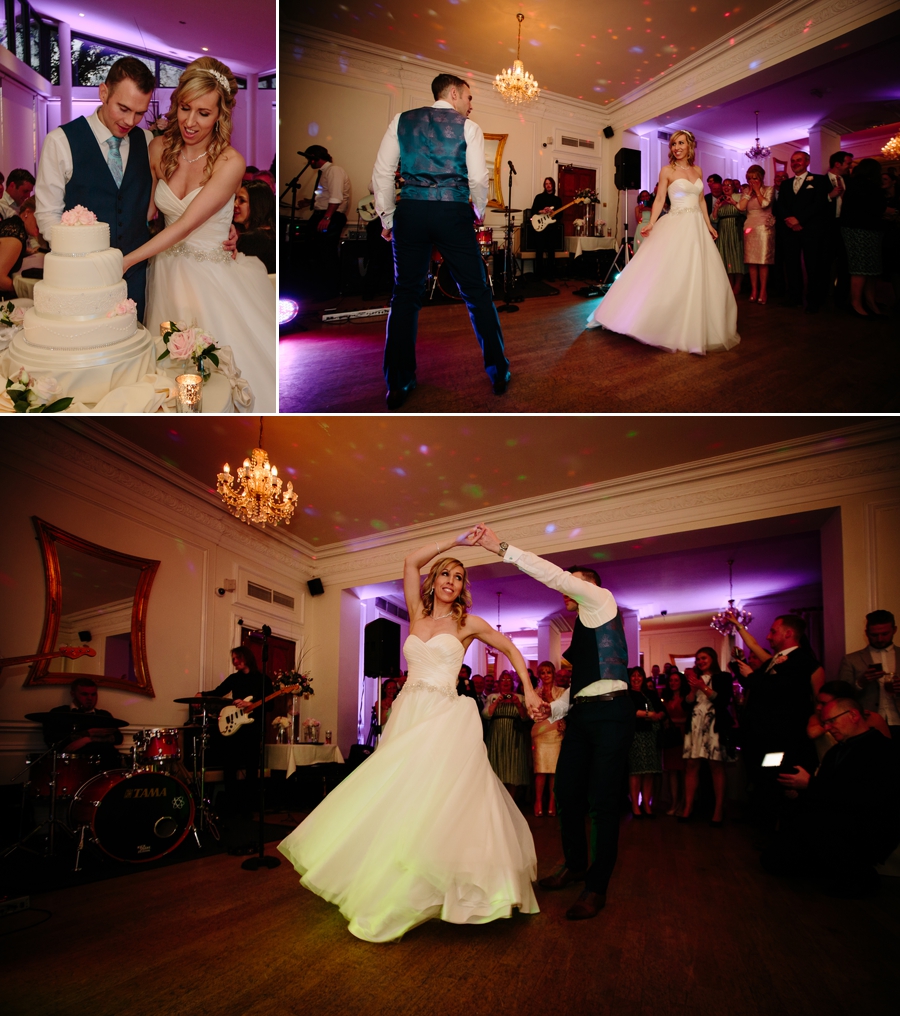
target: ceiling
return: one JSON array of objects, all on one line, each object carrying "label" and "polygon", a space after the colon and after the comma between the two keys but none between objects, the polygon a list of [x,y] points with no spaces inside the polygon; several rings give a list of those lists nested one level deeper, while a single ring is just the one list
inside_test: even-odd
[{"label": "ceiling", "polygon": [[151,3],[124,3],[120,0],[86,0],[74,3],[69,0],[32,0],[34,9],[45,16],[71,24],[72,31],[188,61],[204,55],[203,47],[240,75],[275,71],[276,60],[276,0],[259,0],[249,5],[241,0],[156,0]]},{"label": "ceiling", "polygon": [[[579,487],[780,442],[786,447],[799,438],[863,422],[858,417],[657,417],[499,416],[390,418],[392,417],[266,417],[263,445],[284,480],[292,480],[300,501],[287,533],[314,550],[464,514],[476,521],[494,508]],[[166,418],[106,417],[89,425],[94,433],[105,435],[114,451],[129,457],[128,441],[149,453],[154,459],[214,493],[217,475],[226,460],[236,468],[257,442],[260,422],[255,418]]]},{"label": "ceiling", "polygon": [[[495,0],[395,0],[386,4],[360,0],[302,0],[290,8],[291,21],[379,44],[430,61],[443,61],[493,76],[515,59],[517,10],[523,11],[522,58],[526,69],[534,74],[543,89],[591,102],[602,108],[750,22],[782,4],[755,0],[734,5],[724,0],[607,0],[600,16],[594,0],[558,0],[514,5]],[[825,119],[845,125],[848,132],[900,120],[900,69],[896,56],[900,14],[895,13],[789,60],[755,71],[729,89],[698,98],[636,127],[639,134],[674,123],[745,149],[754,141],[754,110],[761,110],[761,139],[768,144],[803,142],[811,126]]]}]

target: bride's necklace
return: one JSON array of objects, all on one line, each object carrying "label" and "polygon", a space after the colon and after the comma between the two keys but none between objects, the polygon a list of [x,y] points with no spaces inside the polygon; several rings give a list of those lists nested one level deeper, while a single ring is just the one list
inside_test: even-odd
[{"label": "bride's necklace", "polygon": [[444,615],[432,615],[433,620],[434,619],[442,619],[448,617],[452,615],[453,611],[451,610],[450,612]]},{"label": "bride's necklace", "polygon": [[200,155],[193,159],[188,159],[183,149],[182,151],[182,158],[189,164],[195,163],[200,159],[207,154],[208,149],[203,151]]}]

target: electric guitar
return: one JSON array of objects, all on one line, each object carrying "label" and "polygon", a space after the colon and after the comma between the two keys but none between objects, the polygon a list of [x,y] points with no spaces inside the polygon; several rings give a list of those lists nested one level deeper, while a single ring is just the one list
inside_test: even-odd
[{"label": "electric guitar", "polygon": [[242,725],[254,722],[254,718],[248,714],[264,703],[278,696],[291,693],[299,689],[300,685],[295,685],[276,690],[264,699],[241,708],[240,706],[227,706],[220,713],[218,719],[219,732],[224,736],[232,736]]},{"label": "electric guitar", "polygon": [[530,221],[533,229],[539,233],[553,223],[554,217],[570,207],[578,203],[587,204],[591,202],[586,198],[576,198],[571,202],[548,214],[539,214],[532,217]]},{"label": "electric guitar", "polygon": [[64,646],[58,650],[26,656],[0,659],[0,668],[38,661],[53,659],[63,656],[73,660],[83,656],[96,657],[96,650],[87,646],[74,647]]}]

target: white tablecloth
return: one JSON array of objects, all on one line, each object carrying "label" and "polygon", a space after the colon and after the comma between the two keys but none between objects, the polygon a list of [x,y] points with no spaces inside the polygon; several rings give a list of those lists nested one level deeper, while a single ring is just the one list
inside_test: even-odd
[{"label": "white tablecloth", "polygon": [[574,252],[576,258],[581,256],[584,252],[600,249],[615,249],[617,245],[614,237],[592,237],[566,236],[565,239],[567,251]]},{"label": "white tablecloth", "polygon": [[20,298],[33,299],[33,293],[34,287],[38,279],[27,277],[23,277],[20,273],[16,273],[12,279],[14,289],[16,296]]},{"label": "white tablecloth", "polygon": [[317,744],[266,744],[266,751],[267,768],[285,770],[288,778],[296,771],[297,766],[308,766],[323,763],[343,763],[344,759],[337,745]]}]

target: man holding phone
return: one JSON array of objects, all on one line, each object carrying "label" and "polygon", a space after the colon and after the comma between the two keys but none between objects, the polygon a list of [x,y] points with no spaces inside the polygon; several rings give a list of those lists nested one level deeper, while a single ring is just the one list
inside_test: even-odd
[{"label": "man holding phone", "polygon": [[893,614],[886,610],[876,610],[866,615],[865,632],[868,644],[864,649],[845,655],[839,668],[838,679],[848,681],[860,690],[860,702],[864,709],[878,713],[884,718],[891,730],[891,740],[896,750],[900,750],[900,702],[897,697],[900,693],[900,680],[897,668],[897,647],[892,643],[897,630]]}]

